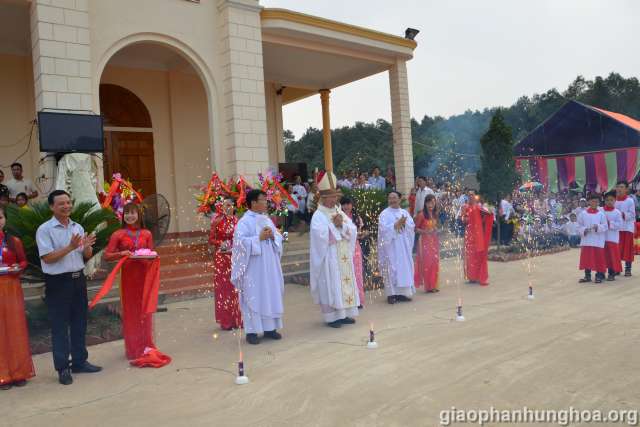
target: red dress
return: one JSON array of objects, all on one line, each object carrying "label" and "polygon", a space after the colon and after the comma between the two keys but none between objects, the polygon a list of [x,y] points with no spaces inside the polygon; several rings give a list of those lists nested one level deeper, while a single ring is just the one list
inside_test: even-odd
[{"label": "red dress", "polygon": [[[153,260],[139,259],[128,259],[123,264],[121,274],[121,282],[122,324],[126,355],[129,360],[137,359],[143,355],[145,348],[155,348],[153,337],[152,313],[146,313],[143,307],[143,295],[146,276],[150,269]],[[154,249],[153,239],[150,231],[143,229],[141,230],[128,226],[113,233],[106,248],[104,258],[108,261],[114,261],[121,258],[119,252],[127,250],[132,252],[141,248]]]},{"label": "red dress", "polygon": [[416,229],[426,230],[428,233],[419,235],[415,267],[415,287],[423,287],[425,291],[432,291],[438,288],[439,264],[439,255],[440,245],[437,230],[437,221],[433,219],[427,220],[422,212],[420,213],[415,220]]},{"label": "red dress", "polygon": [[488,250],[490,242],[493,222],[493,215],[483,210],[481,206],[477,205],[466,205],[463,209],[463,219],[466,223],[465,234],[465,275],[468,281],[478,282],[482,285],[488,285],[489,278],[488,271]]},{"label": "red dress", "polygon": [[[209,239],[209,244],[215,248],[214,261],[214,282],[215,304],[215,319],[222,329],[228,330],[242,327],[242,320],[239,308],[237,291],[231,282],[231,250],[233,242],[233,234],[238,221],[235,216],[220,215],[213,218],[211,225],[211,229]],[[228,251],[220,250],[225,245]]]},{"label": "red dress", "polygon": [[[20,272],[0,275],[0,384],[6,384],[26,380],[35,376],[35,371],[32,361],[29,343],[29,335],[25,316],[24,299],[20,281]],[[27,264],[22,243],[18,238],[12,237],[5,240],[5,234],[0,230],[0,241],[2,257],[2,264],[9,266],[18,263],[21,269],[26,268]]]}]

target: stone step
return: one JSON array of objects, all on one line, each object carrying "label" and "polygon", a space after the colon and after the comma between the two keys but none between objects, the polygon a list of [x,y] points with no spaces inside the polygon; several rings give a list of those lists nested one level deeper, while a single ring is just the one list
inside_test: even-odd
[{"label": "stone step", "polygon": [[282,257],[282,262],[299,261],[308,261],[309,259],[309,251],[298,251],[300,252],[288,253],[284,253]]},{"label": "stone step", "polygon": [[161,283],[167,280],[176,278],[187,277],[200,274],[209,274],[213,279],[214,268],[214,264],[212,260],[211,262],[191,263],[181,264],[170,266],[163,270],[161,270]]},{"label": "stone step", "polygon": [[283,273],[285,283],[289,283],[307,286],[310,284],[310,275],[309,277],[310,272],[308,268],[306,269],[303,268],[285,273]]},{"label": "stone step", "polygon": [[163,245],[155,249],[160,256],[164,256],[176,254],[181,253],[202,252],[202,251],[206,252],[209,250],[209,246],[207,242],[203,243],[183,244],[167,246]]},{"label": "stone step", "polygon": [[281,262],[282,272],[283,270],[283,275],[289,273],[302,270],[309,270],[309,261],[308,259],[304,261],[285,261]]},{"label": "stone step", "polygon": [[179,264],[191,263],[204,262],[210,261],[213,257],[206,251],[191,251],[193,252],[178,253],[162,256],[161,261],[161,265],[168,266]]}]

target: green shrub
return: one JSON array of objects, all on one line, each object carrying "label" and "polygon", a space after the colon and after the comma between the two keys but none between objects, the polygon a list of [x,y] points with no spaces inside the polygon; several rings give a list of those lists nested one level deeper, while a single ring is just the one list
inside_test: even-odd
[{"label": "green shrub", "polygon": [[[36,241],[36,234],[38,227],[53,216],[47,201],[34,203],[29,209],[23,209],[13,205],[7,206],[7,231],[20,238],[23,244],[29,265],[29,272],[38,276],[42,276],[41,266]],[[104,208],[96,208],[94,203],[89,202],[75,204],[71,215],[71,219],[81,225],[87,234],[96,231],[96,242],[94,246],[94,255],[105,248],[111,235],[121,226],[112,210]]]}]

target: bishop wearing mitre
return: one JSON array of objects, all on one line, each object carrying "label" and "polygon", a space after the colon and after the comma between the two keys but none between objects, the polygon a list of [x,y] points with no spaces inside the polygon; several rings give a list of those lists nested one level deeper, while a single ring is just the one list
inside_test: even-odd
[{"label": "bishop wearing mitre", "polygon": [[353,256],[357,242],[357,227],[341,209],[339,203],[340,192],[336,187],[336,178],[332,171],[318,174],[317,181],[320,197],[318,207],[312,218],[310,236],[310,288],[314,302],[319,305],[324,320],[330,327],[339,328],[343,325],[356,323],[354,317],[358,315],[358,308],[360,304],[354,270]]}]

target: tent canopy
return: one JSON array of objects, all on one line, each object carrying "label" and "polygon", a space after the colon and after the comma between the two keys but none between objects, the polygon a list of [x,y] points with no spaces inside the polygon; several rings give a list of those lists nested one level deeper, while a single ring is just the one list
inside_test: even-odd
[{"label": "tent canopy", "polygon": [[514,147],[514,156],[523,159],[533,157],[556,157],[581,155],[589,153],[607,152],[624,149],[640,147],[640,121],[618,113],[611,112],[577,102],[572,100],[567,102],[563,107],[537,127]]}]

